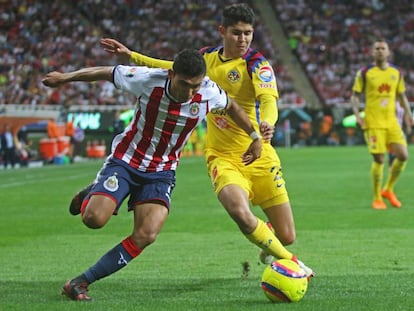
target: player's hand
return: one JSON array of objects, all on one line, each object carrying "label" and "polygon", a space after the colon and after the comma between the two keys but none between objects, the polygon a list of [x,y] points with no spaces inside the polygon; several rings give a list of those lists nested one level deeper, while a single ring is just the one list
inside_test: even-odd
[{"label": "player's hand", "polygon": [[242,156],[242,162],[245,164],[243,165],[248,165],[252,163],[257,159],[260,158],[262,150],[262,141],[261,139],[257,139],[253,141],[252,142],[247,150]]},{"label": "player's hand", "polygon": [[114,39],[106,38],[102,38],[100,41],[101,45],[106,52],[113,54],[119,57],[120,57],[121,60],[125,62],[129,62],[131,51],[124,45],[118,41]]},{"label": "player's hand", "polygon": [[364,129],[365,127],[365,119],[360,117],[361,116],[357,116],[356,119],[357,124],[359,125],[361,129]]},{"label": "player's hand", "polygon": [[265,142],[270,142],[273,137],[275,131],[275,127],[272,125],[271,125],[265,121],[260,123],[260,132]]},{"label": "player's hand", "polygon": [[57,87],[63,84],[64,82],[64,74],[56,71],[46,74],[45,78],[42,79],[42,83],[46,86],[51,87]]}]

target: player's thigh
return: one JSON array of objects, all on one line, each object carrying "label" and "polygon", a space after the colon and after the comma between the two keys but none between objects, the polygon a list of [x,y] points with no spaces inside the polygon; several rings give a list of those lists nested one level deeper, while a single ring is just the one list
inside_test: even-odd
[{"label": "player's thigh", "polygon": [[388,152],[387,145],[387,130],[385,129],[373,129],[369,128],[371,129],[366,129],[364,132],[364,136],[366,144],[371,154],[384,154]]},{"label": "player's thigh", "polygon": [[402,127],[391,127],[388,132],[387,141],[389,145],[391,150],[395,153],[396,157],[401,161],[406,161],[408,157],[408,152],[406,138],[401,128]]},{"label": "player's thigh", "polygon": [[294,219],[290,203],[286,202],[279,205],[275,205],[267,208],[263,210],[274,229],[275,234],[284,245],[288,245],[294,242],[296,236]]},{"label": "player's thigh", "polygon": [[280,163],[279,161],[269,159],[269,160],[265,162],[265,165],[256,167],[252,165],[249,169],[249,179],[252,184],[252,190],[253,194],[252,201],[253,205],[259,205],[263,210],[272,206],[284,204],[289,202],[288,191],[287,193],[286,185]]},{"label": "player's thigh", "polygon": [[103,168],[99,172],[95,184],[88,195],[87,199],[89,199],[88,205],[92,204],[91,208],[98,211],[101,207],[106,211],[112,209],[114,214],[117,214],[119,209],[123,202],[129,194],[132,187],[136,186],[136,182],[133,181],[130,173],[124,166],[110,162],[105,164]]},{"label": "player's thigh", "polygon": [[238,187],[244,191],[247,195],[249,200],[252,196],[251,185],[252,185],[250,181],[242,171],[246,167],[241,164],[234,163],[236,162],[231,159],[228,159],[221,157],[217,157],[208,161],[208,172],[216,194],[218,195],[225,187],[230,185],[234,185]]},{"label": "player's thigh", "polygon": [[113,214],[116,208],[116,203],[110,198],[104,195],[100,194],[96,194],[91,196],[86,206],[83,216],[84,221],[89,223],[91,222],[95,223],[98,227],[102,226],[107,223],[110,218]]}]

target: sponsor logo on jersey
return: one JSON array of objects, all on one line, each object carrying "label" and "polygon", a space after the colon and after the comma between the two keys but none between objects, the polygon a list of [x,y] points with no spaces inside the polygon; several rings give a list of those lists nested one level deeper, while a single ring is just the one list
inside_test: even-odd
[{"label": "sponsor logo on jersey", "polygon": [[229,72],[228,72],[227,76],[228,80],[232,83],[235,83],[239,81],[241,76],[240,73],[236,70],[234,69]]},{"label": "sponsor logo on jersey", "polygon": [[214,118],[214,121],[217,127],[217,128],[221,129],[225,129],[230,127],[227,120],[225,118],[221,117],[218,117],[218,116]]},{"label": "sponsor logo on jersey", "polygon": [[104,181],[103,185],[105,189],[111,192],[114,192],[118,190],[119,186],[118,180],[116,176],[116,174],[113,174],[115,175],[109,177]]},{"label": "sponsor logo on jersey", "polygon": [[264,66],[259,68],[258,76],[260,79],[261,80],[266,83],[273,81],[274,77],[273,73],[273,69],[269,66]]},{"label": "sponsor logo on jersey", "polygon": [[218,108],[214,108],[209,112],[216,115],[226,115],[226,110],[224,109]]},{"label": "sponsor logo on jersey", "polygon": [[127,77],[133,77],[135,73],[136,69],[137,68],[131,67],[126,74]]},{"label": "sponsor logo on jersey", "polygon": [[259,86],[259,88],[274,88],[274,85],[269,83],[270,84],[261,83],[257,86]]}]

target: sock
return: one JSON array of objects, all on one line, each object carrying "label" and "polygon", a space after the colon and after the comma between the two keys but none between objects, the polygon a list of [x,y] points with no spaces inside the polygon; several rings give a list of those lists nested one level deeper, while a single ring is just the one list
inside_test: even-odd
[{"label": "sock", "polygon": [[381,164],[374,161],[372,164],[371,169],[371,177],[373,186],[374,196],[374,200],[382,200],[381,195],[381,188],[383,177],[383,170],[384,164]]},{"label": "sock", "polygon": [[109,251],[102,257],[91,267],[80,276],[78,277],[85,279],[90,284],[115,272],[121,269],[126,266],[129,262],[140,254],[143,251],[137,247],[132,240],[131,235],[125,239],[119,244]]},{"label": "sock", "polygon": [[402,162],[396,158],[395,158],[391,167],[390,170],[389,174],[388,179],[384,188],[384,189],[389,191],[393,191],[395,183],[400,175],[405,169],[407,161]]},{"label": "sock", "polygon": [[86,199],[85,201],[84,199],[81,205],[81,209],[80,211],[82,216],[83,216],[87,205],[89,201],[89,199]]},{"label": "sock", "polygon": [[270,228],[260,219],[258,219],[258,225],[252,233],[245,235],[250,241],[269,253],[274,256],[280,259],[292,259],[293,254],[288,251],[277,238]]}]

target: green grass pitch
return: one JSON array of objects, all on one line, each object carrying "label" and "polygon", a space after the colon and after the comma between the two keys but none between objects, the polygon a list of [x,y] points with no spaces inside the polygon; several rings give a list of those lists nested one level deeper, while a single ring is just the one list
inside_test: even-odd
[{"label": "green grass pitch", "polygon": [[[403,203],[403,209],[371,210],[371,187],[369,175],[371,159],[364,146],[356,147],[285,149],[278,149],[296,220],[297,240],[289,249],[316,271],[317,275],[310,283],[306,296],[299,303],[275,305],[269,302],[260,289],[260,279],[264,266],[258,263],[258,249],[244,238],[218,202],[212,190],[202,158],[183,158],[177,172],[177,186],[174,192],[171,213],[157,241],[121,271],[90,286],[90,294],[95,300],[91,303],[80,303],[68,300],[59,294],[64,281],[83,271],[132,231],[132,218],[123,205],[118,216],[112,218],[105,228],[98,230],[87,229],[78,218],[72,216],[67,212],[68,203],[75,192],[93,179],[101,165],[101,161],[62,166],[0,171],[0,310],[178,310],[369,310],[412,310],[414,305],[413,287],[414,267],[414,199],[413,194],[414,165],[410,162],[395,189]],[[249,262],[250,270],[247,276],[242,275],[243,262]],[[255,206],[256,215],[263,216],[262,212]]]}]

